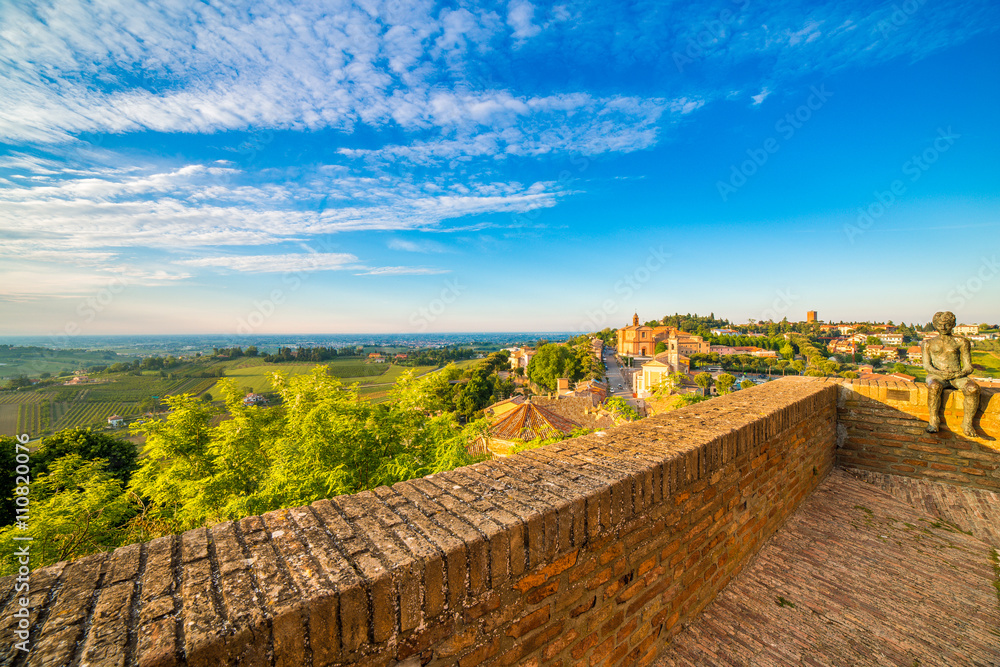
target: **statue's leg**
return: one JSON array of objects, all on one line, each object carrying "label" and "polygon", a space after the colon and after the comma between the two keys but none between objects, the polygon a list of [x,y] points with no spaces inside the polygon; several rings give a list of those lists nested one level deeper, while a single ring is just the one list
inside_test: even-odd
[{"label": "statue's leg", "polygon": [[944,386],[940,381],[932,377],[928,377],[926,381],[928,392],[929,423],[926,431],[930,433],[934,433],[938,432],[940,425],[940,412],[942,397]]},{"label": "statue's leg", "polygon": [[962,429],[964,434],[968,437],[979,437],[972,424],[978,410],[980,399],[980,388],[975,382],[966,378],[962,378],[966,381],[960,387],[964,397],[963,404],[963,418]]}]

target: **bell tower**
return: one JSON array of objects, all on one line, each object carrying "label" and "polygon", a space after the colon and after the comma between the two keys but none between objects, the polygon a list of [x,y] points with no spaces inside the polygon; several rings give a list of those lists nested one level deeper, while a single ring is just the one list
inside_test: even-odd
[{"label": "bell tower", "polygon": [[637,313],[635,313],[633,317],[633,326],[639,326],[639,319]]}]

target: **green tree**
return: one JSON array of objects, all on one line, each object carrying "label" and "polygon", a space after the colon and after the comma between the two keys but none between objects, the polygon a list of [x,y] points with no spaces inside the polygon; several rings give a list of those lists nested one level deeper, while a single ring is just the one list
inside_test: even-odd
[{"label": "green tree", "polygon": [[723,373],[716,377],[715,383],[719,394],[726,394],[730,393],[732,387],[735,382],[736,378],[732,375],[728,373]]},{"label": "green tree", "polygon": [[634,421],[640,418],[639,414],[624,398],[617,396],[613,396],[605,401],[605,406],[612,414],[615,418],[616,422],[625,421]]},{"label": "green tree", "polygon": [[[0,531],[0,547],[7,553],[13,553],[20,543],[13,538],[27,536],[33,537],[31,550],[32,566],[37,567],[115,548],[124,542],[127,521],[136,515],[139,506],[135,499],[125,492],[119,479],[106,471],[104,460],[86,461],[77,454],[69,454],[52,462],[47,473],[39,476],[31,486],[31,511],[27,530],[22,530],[16,526],[9,526]],[[0,575],[7,575],[16,571],[18,564],[14,558],[5,558],[0,567]]]},{"label": "green tree", "polygon": [[695,376],[694,381],[703,391],[703,395],[707,395],[712,382],[712,376],[706,372],[701,372]]},{"label": "green tree", "polygon": [[203,504],[210,501],[204,497],[205,480],[214,472],[213,458],[210,449],[212,432],[211,419],[218,411],[212,404],[199,400],[190,394],[166,396],[165,401],[171,409],[165,420],[151,420],[134,424],[131,428],[132,433],[146,436],[143,461],[140,468],[132,477],[131,486],[139,495],[152,501],[157,509],[158,517],[177,531],[200,525],[204,517]]},{"label": "green tree", "polygon": [[105,460],[105,471],[118,479],[123,487],[128,485],[131,476],[137,468],[138,451],[135,444],[125,439],[116,437],[106,433],[96,432],[89,428],[76,428],[63,430],[42,440],[39,447],[32,456],[33,474],[38,475],[47,472],[54,461],[71,454],[79,455],[84,461]]},{"label": "green tree", "polygon": [[18,441],[14,437],[6,436],[0,436],[0,522],[5,526],[13,523],[16,515],[15,504],[13,492],[17,476],[16,472],[17,464],[16,458]]},{"label": "green tree", "polygon": [[659,354],[667,350],[667,346],[664,342],[660,341],[661,342],[657,342],[654,348],[654,354]]},{"label": "green tree", "polygon": [[740,382],[740,388],[743,389],[748,389],[756,385],[755,384],[754,382],[750,380],[744,380]]},{"label": "green tree", "polygon": [[901,363],[895,363],[893,366],[893,372],[898,373],[905,373],[906,371],[906,367]]},{"label": "green tree", "polygon": [[533,382],[551,391],[555,389],[559,378],[579,379],[582,375],[582,371],[578,357],[569,346],[564,346],[553,344],[547,344],[540,347],[532,358],[527,369],[527,376]]}]

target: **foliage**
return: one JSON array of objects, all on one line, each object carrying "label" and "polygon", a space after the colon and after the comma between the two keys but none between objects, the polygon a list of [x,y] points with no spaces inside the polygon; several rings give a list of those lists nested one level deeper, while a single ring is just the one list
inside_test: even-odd
[{"label": "foliage", "polygon": [[[107,472],[104,460],[86,461],[76,454],[69,454],[52,462],[47,473],[35,478],[31,487],[31,510],[27,530],[21,530],[15,524],[0,530],[0,547],[8,554],[14,553],[19,543],[13,539],[17,536],[32,536],[31,549],[32,566],[36,567],[111,549],[123,543],[126,522],[138,512],[138,505],[133,497],[124,491],[119,479]],[[8,557],[0,568],[0,576],[16,572],[17,561]]]},{"label": "foliage", "polygon": [[542,446],[562,441],[567,439],[579,437],[593,432],[593,429],[588,429],[581,427],[577,427],[567,434],[562,433],[546,438],[538,438],[515,445],[512,450],[513,454],[538,448]]},{"label": "foliage", "polygon": [[664,397],[669,395],[682,386],[686,378],[685,374],[677,372],[668,374],[662,377],[661,382],[657,384],[652,393],[657,397]]},{"label": "foliage", "polygon": [[712,375],[706,372],[701,372],[694,377],[695,382],[706,394],[713,381]]},{"label": "foliage", "polygon": [[32,456],[33,474],[37,476],[47,472],[54,461],[71,454],[77,455],[86,461],[102,459],[106,462],[105,471],[120,481],[123,486],[127,486],[132,474],[138,467],[137,461],[138,453],[136,445],[130,441],[86,428],[65,429],[52,436],[42,439],[40,446]]},{"label": "foliage", "polygon": [[677,397],[676,402],[677,407],[682,407],[702,402],[710,399],[710,397],[693,393],[688,394],[682,394]]},{"label": "foliage", "polygon": [[540,347],[529,363],[527,369],[527,376],[533,382],[549,390],[555,390],[558,378],[568,378],[572,381],[582,377],[582,369],[577,356],[569,346],[553,344],[549,343]]},{"label": "foliage", "polygon": [[617,329],[609,328],[603,328],[600,332],[596,332],[594,335],[601,340],[602,340],[605,346],[614,349],[617,347]]},{"label": "foliage", "polygon": [[14,437],[6,436],[0,436],[0,525],[8,525],[14,522],[16,514],[13,494],[16,478],[16,457],[17,441]]},{"label": "foliage", "polygon": [[747,379],[740,382],[740,388],[743,389],[748,389],[756,385],[753,381]]},{"label": "foliage", "polygon": [[564,345],[547,343],[538,348],[527,368],[527,377],[533,382],[549,390],[555,390],[558,378],[566,378],[573,382],[588,379],[601,379],[604,374],[604,366],[593,353],[590,337],[585,335],[569,339]]},{"label": "foliage", "polygon": [[735,382],[736,378],[732,375],[728,373],[722,373],[716,378],[715,383],[719,394],[726,394],[730,393],[732,387]]},{"label": "foliage", "polygon": [[452,413],[438,413],[440,380],[434,376],[416,380],[410,372],[400,379],[387,402],[376,404],[359,398],[356,385],[346,386],[323,366],[310,373],[288,376],[277,372],[272,379],[282,403],[273,409],[242,405],[242,394],[230,379],[219,383],[231,418],[212,426],[213,407],[190,396],[168,397],[172,410],[166,420],[142,424],[134,430],[148,436],[142,468],[133,476],[133,489],[156,507],[153,518],[176,532],[214,521],[234,519],[283,507],[301,505],[342,493],[351,493],[471,463],[466,447],[483,426],[477,421],[463,428]]},{"label": "foliage", "polygon": [[634,421],[640,418],[639,413],[623,398],[618,396],[614,396],[607,399],[605,403],[605,408],[611,412],[615,419],[616,423],[620,421]]}]

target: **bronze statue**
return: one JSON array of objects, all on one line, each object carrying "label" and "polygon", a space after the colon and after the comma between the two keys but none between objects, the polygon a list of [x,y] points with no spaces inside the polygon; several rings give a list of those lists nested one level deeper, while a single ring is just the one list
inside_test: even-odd
[{"label": "bronze statue", "polygon": [[960,390],[964,397],[964,412],[962,430],[967,437],[977,437],[972,423],[978,409],[980,397],[980,387],[968,377],[973,371],[971,356],[971,343],[964,337],[951,335],[956,323],[955,315],[947,311],[935,313],[932,320],[934,328],[939,332],[939,336],[925,341],[922,347],[923,368],[927,371],[926,383],[928,388],[929,424],[926,430],[931,433],[938,432],[940,424],[940,411],[944,389],[949,387]]}]

